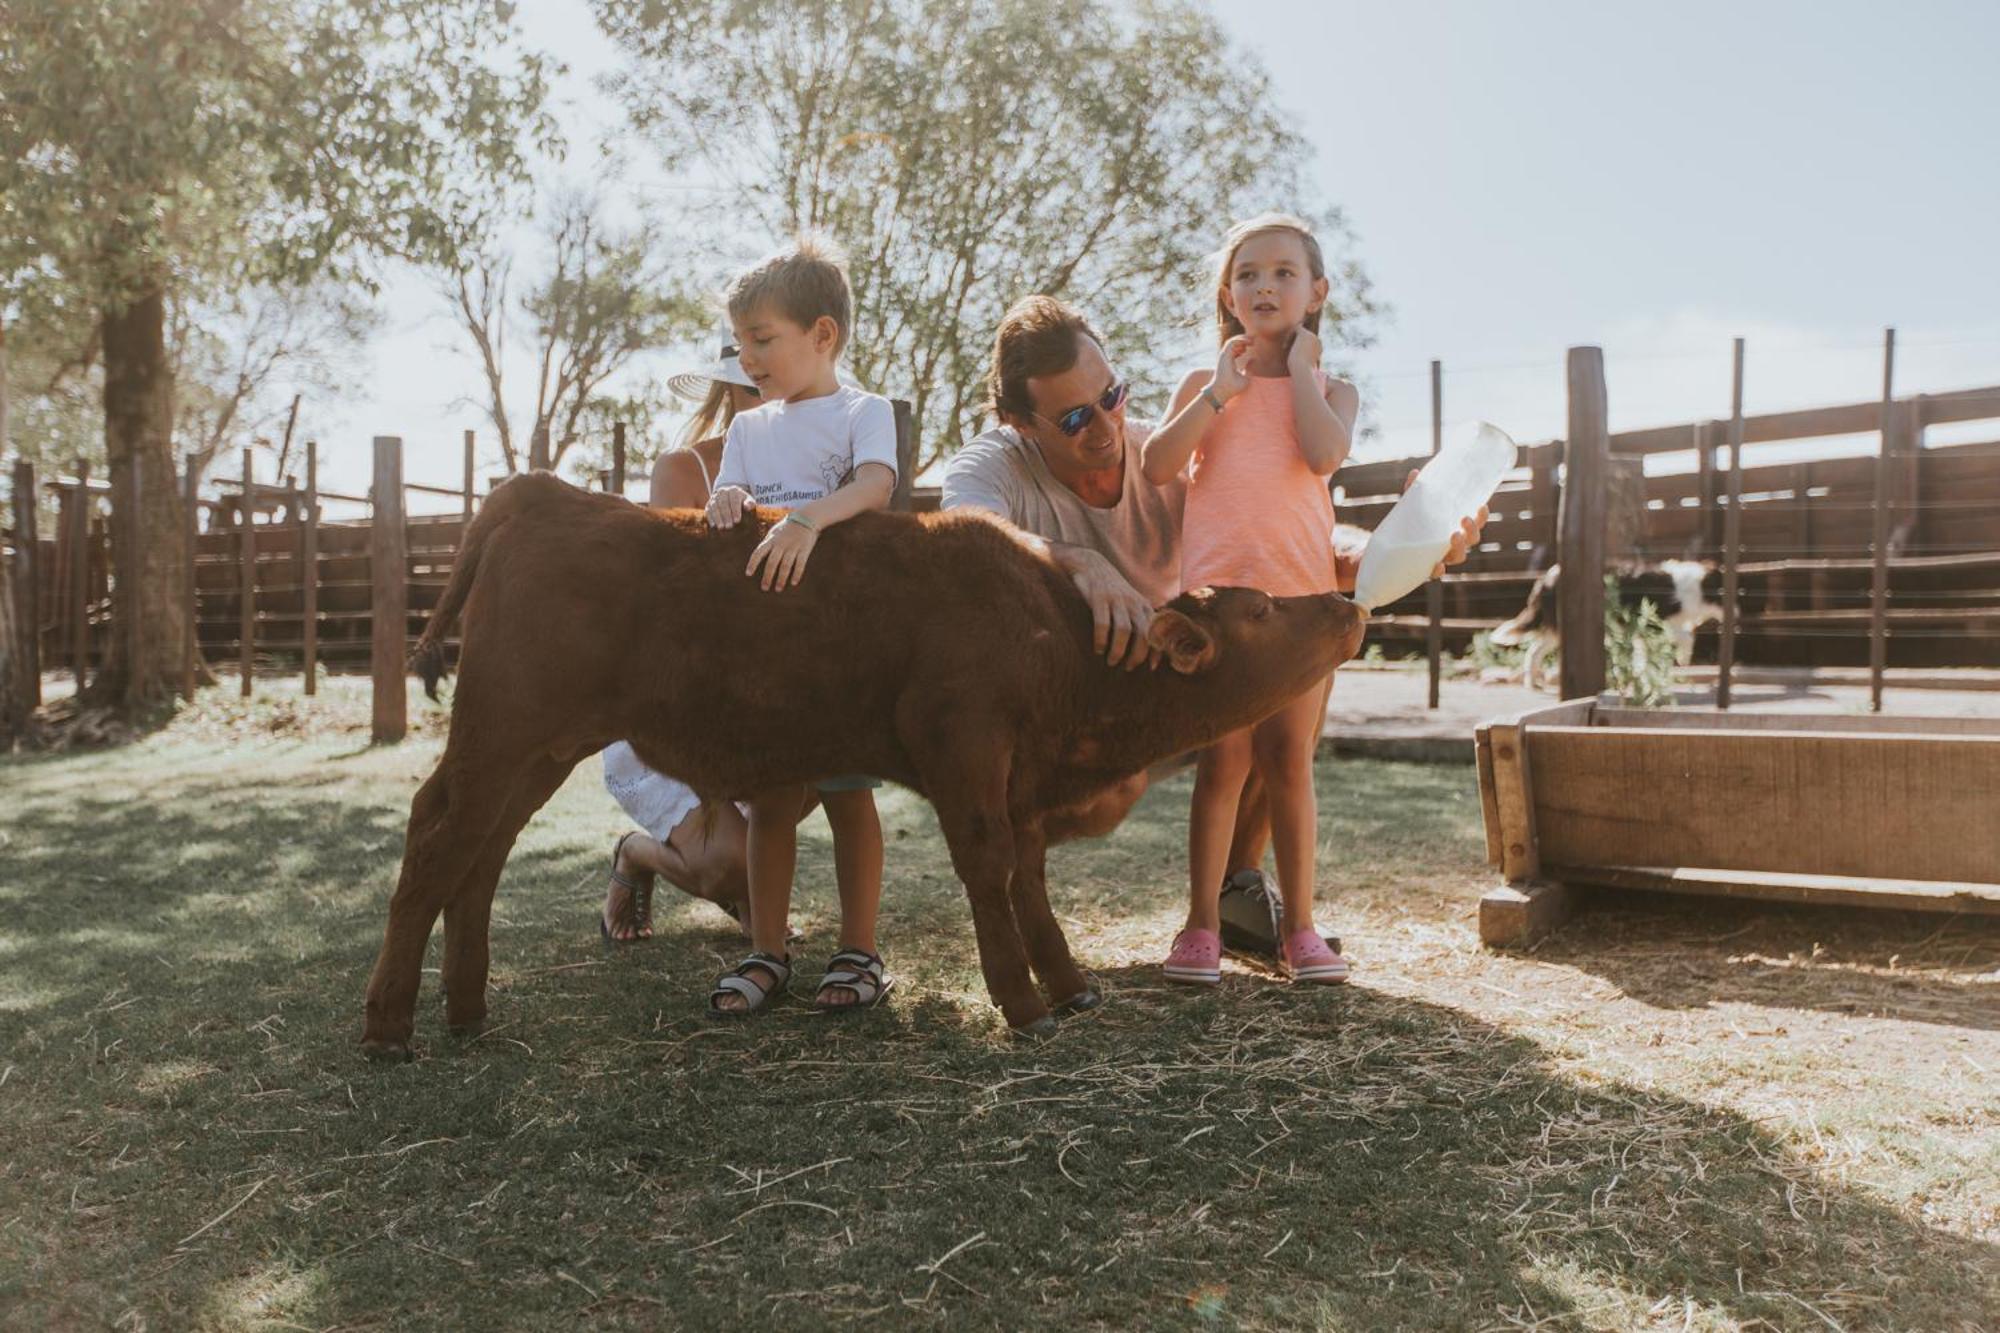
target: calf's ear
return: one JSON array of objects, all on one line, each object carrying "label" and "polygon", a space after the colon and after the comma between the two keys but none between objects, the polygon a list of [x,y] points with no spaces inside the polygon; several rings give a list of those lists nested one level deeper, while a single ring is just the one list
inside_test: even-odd
[{"label": "calf's ear", "polygon": [[1166,655],[1173,669],[1183,674],[1194,674],[1205,670],[1213,664],[1218,652],[1217,644],[1210,633],[1183,613],[1170,609],[1157,612],[1150,623],[1147,634],[1149,644]]}]

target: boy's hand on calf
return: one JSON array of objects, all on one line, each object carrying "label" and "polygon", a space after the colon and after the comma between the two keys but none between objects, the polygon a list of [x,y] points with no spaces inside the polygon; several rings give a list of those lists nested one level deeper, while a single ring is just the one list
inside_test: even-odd
[{"label": "boy's hand on calf", "polygon": [[800,523],[782,521],[770,529],[753,553],[745,572],[747,576],[756,576],[761,562],[763,569],[760,585],[766,592],[796,586],[802,578],[804,569],[817,540],[817,531]]},{"label": "boy's hand on calf", "polygon": [[749,493],[742,488],[734,486],[721,486],[711,494],[706,509],[707,520],[712,527],[719,528],[734,527],[751,501]]}]

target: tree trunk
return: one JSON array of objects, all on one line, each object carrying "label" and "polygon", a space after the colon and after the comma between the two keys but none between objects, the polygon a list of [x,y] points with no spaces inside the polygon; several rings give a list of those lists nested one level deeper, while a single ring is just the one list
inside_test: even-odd
[{"label": "tree trunk", "polygon": [[[186,629],[181,612],[186,574],[185,530],[171,443],[174,386],[164,338],[164,282],[156,282],[122,309],[107,309],[102,316],[106,448],[113,493],[112,575],[122,584],[132,579],[142,606],[142,634],[134,638],[128,625],[114,625],[108,669],[91,685],[91,703],[124,709],[171,697],[179,678]],[[139,514],[129,513],[133,468],[139,466]]]}]

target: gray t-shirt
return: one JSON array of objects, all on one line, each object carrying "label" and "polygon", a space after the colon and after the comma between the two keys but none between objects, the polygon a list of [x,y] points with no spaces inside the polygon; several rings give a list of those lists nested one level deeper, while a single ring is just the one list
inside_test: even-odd
[{"label": "gray t-shirt", "polygon": [[1011,427],[999,426],[977,437],[954,455],[943,476],[942,509],[971,506],[998,514],[1022,530],[1047,539],[1090,549],[1105,557],[1133,587],[1157,607],[1180,592],[1180,552],[1186,482],[1180,476],[1159,487],[1144,478],[1139,453],[1152,427],[1128,420],[1122,494],[1117,504],[1105,509],[1088,504],[1050,474],[1038,447]]}]

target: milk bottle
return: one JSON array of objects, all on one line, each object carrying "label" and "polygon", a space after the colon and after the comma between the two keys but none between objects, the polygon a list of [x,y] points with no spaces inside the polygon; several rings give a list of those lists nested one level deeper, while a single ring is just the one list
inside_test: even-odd
[{"label": "milk bottle", "polygon": [[1371,611],[1394,601],[1422,585],[1445,554],[1461,521],[1475,514],[1493,495],[1507,471],[1515,465],[1518,447],[1507,434],[1489,423],[1482,422],[1453,438],[1426,466],[1370,537],[1357,575],[1354,602]]}]

